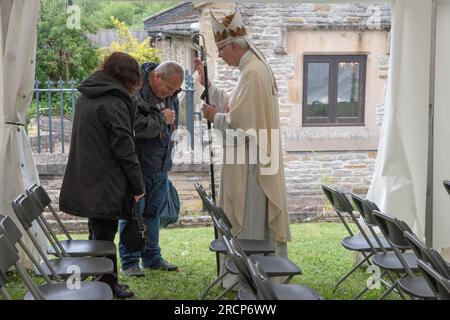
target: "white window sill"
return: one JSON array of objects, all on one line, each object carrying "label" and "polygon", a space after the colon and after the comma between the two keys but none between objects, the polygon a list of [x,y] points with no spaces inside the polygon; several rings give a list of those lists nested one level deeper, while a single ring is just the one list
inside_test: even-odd
[{"label": "white window sill", "polygon": [[287,128],[283,134],[285,138],[287,152],[300,151],[376,151],[378,148],[380,132],[380,128],[376,127],[374,128],[364,127],[314,127],[292,128]]}]

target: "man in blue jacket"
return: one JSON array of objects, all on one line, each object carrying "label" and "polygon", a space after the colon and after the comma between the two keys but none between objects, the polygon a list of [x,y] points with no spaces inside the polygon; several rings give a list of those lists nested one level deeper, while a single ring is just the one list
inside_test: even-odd
[{"label": "man in blue jacket", "polygon": [[[184,70],[177,62],[168,61],[160,64],[154,63],[144,63],[141,67],[143,86],[136,96],[137,108],[134,122],[136,150],[140,163],[144,180],[145,199],[140,202],[141,213],[148,230],[147,244],[142,252],[128,252],[123,244],[119,242],[119,250],[123,273],[127,276],[143,276],[144,274],[139,265],[140,258],[143,268],[171,271],[178,271],[177,266],[171,264],[163,259],[159,245],[160,216],[166,204],[169,191],[168,173],[172,166],[171,152],[173,145],[171,141],[171,134],[175,130],[178,120],[179,101],[177,96],[184,79]],[[127,220],[120,220],[120,232],[125,227]]]}]

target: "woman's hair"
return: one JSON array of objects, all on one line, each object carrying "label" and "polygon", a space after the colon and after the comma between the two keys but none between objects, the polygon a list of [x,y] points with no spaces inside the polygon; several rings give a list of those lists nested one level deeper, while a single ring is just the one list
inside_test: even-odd
[{"label": "woman's hair", "polygon": [[138,62],[130,55],[124,52],[115,52],[105,58],[99,69],[99,70],[104,71],[124,86],[130,95],[131,96],[133,95],[141,88],[142,84],[140,69]]}]

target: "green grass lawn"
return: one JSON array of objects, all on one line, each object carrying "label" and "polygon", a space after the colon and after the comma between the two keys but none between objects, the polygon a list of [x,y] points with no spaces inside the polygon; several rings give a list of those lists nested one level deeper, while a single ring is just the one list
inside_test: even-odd
[{"label": "green grass lawn", "polygon": [[[181,272],[145,271],[145,278],[125,278],[121,273],[120,282],[127,283],[135,293],[137,299],[198,299],[199,295],[211,280],[215,278],[216,270],[215,254],[209,251],[208,244],[214,236],[212,228],[188,228],[166,229],[161,231],[160,239],[163,256],[169,261],[179,266]],[[341,246],[340,241],[347,234],[341,223],[308,223],[291,225],[292,241],[288,244],[289,258],[297,264],[303,271],[303,275],[294,277],[291,283],[306,285],[314,289],[327,299],[353,299],[364,285],[371,274],[362,269],[353,274],[350,278],[340,285],[336,291],[332,292],[335,282],[352,267],[355,255]],[[26,291],[25,287],[17,276],[11,275],[10,280],[6,287],[11,296],[15,299],[22,299]],[[370,290],[362,299],[375,299],[381,294],[382,290]],[[391,293],[387,298],[398,299],[397,294]],[[42,283],[42,279],[32,277],[37,282]],[[218,288],[210,293],[212,294],[220,292]],[[86,235],[79,235],[79,238],[87,238]],[[234,294],[230,294],[227,298],[233,298]]]}]

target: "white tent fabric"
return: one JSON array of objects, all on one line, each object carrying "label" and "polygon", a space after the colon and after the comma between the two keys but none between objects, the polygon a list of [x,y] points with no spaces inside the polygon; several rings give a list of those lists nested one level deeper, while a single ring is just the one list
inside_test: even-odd
[{"label": "white tent fabric", "polygon": [[[369,192],[369,198],[377,203],[382,210],[406,221],[421,236],[425,236],[425,221],[428,141],[428,109],[430,94],[430,64],[432,36],[432,0],[395,0],[393,4],[390,64],[385,116],[375,174]],[[450,80],[450,67],[448,59],[450,55],[450,38],[446,33],[450,26],[450,0],[437,0],[437,9],[435,103],[433,214],[433,247],[440,249],[450,246],[450,213],[450,198],[446,193],[442,185],[442,180],[450,178],[450,167],[447,160],[450,156],[450,127],[447,122],[450,117],[450,109],[447,104],[450,100],[450,91],[447,87]]]},{"label": "white tent fabric", "polygon": [[442,179],[450,179],[450,167],[449,163],[450,151],[450,127],[449,123],[450,117],[450,92],[449,88],[450,78],[450,62],[448,58],[450,57],[450,38],[448,32],[450,29],[450,0],[439,2],[437,7],[438,13],[437,27],[438,31],[436,35],[437,49],[438,54],[436,64],[438,66],[436,70],[436,83],[435,114],[434,155],[435,159],[434,164],[434,194],[433,205],[434,209],[433,214],[434,219],[433,224],[433,246],[438,248],[445,247],[450,247],[450,200],[449,196],[442,186]]},{"label": "white tent fabric", "polygon": [[[16,124],[23,124],[26,119],[26,112],[33,96],[33,84],[35,68],[37,25],[40,0],[2,0],[0,4],[1,14],[1,36],[0,51],[1,55],[0,94],[0,126],[1,130],[0,143],[0,204],[1,214],[11,216],[19,224],[11,206],[11,201],[20,194],[25,192],[25,188],[31,184],[39,182],[39,178],[25,131],[24,127]],[[37,226],[32,231],[41,243],[45,243],[42,234]],[[27,242],[29,248],[31,242]],[[24,236],[25,240],[29,238]]]}]

